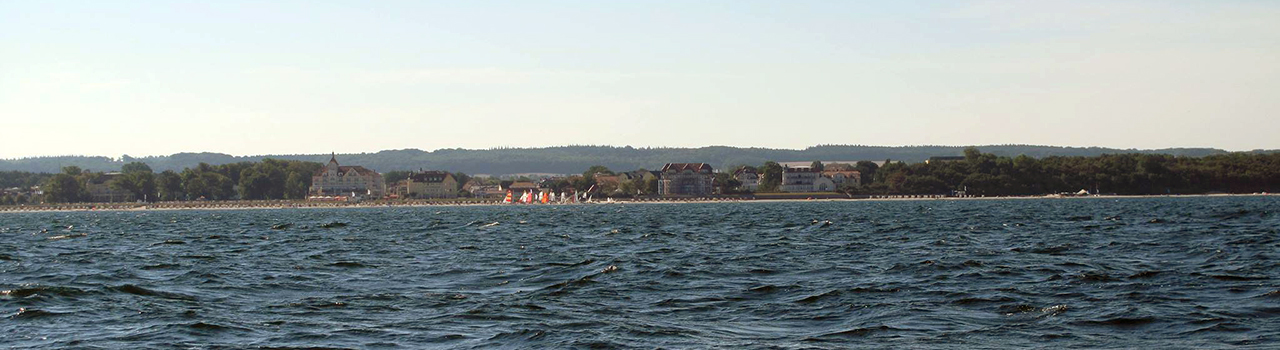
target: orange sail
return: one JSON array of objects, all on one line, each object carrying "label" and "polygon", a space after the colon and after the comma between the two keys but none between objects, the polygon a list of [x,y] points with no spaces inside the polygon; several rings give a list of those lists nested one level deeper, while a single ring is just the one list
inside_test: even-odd
[{"label": "orange sail", "polygon": [[549,203],[549,193],[543,193],[541,196],[541,202],[542,204],[546,204]]}]

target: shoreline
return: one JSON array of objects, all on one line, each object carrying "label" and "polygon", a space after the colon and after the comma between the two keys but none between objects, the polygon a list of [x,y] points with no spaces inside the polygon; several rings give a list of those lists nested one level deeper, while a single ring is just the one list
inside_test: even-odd
[{"label": "shoreline", "polygon": [[368,208],[425,207],[508,206],[512,207],[541,206],[643,204],[696,204],[719,203],[768,203],[791,202],[926,201],[1007,200],[1051,199],[1127,199],[1160,198],[1235,197],[1263,197],[1280,195],[1269,193],[1247,194],[1200,194],[1154,195],[1026,196],[984,197],[947,197],[919,195],[915,196],[885,196],[854,198],[757,198],[736,197],[667,198],[636,200],[626,199],[609,202],[570,203],[562,204],[505,204],[497,200],[470,200],[464,201],[446,200],[344,202],[310,202],[302,200],[256,201],[163,202],[151,203],[96,203],[49,205],[12,205],[0,206],[0,213],[84,212],[112,212],[198,210],[269,210],[292,209],[345,209]]}]

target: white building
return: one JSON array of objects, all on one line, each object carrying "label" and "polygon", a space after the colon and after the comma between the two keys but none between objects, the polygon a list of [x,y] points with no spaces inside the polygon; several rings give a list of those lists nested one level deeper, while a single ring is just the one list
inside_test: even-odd
[{"label": "white building", "polygon": [[782,174],[782,181],[779,189],[784,192],[826,192],[838,190],[838,186],[829,177],[825,177],[822,173],[811,167],[794,167],[784,166]]},{"label": "white building", "polygon": [[827,170],[822,172],[821,176],[831,179],[837,188],[848,186],[856,187],[861,185],[861,172],[854,170]]},{"label": "white building", "polygon": [[754,192],[758,190],[760,182],[760,177],[757,171],[751,168],[744,167],[737,170],[733,173],[734,178],[741,182],[741,189]]},{"label": "white building", "polygon": [[336,160],[336,156],[331,156],[329,163],[313,175],[310,191],[311,195],[348,195],[367,196],[376,198],[382,197],[385,190],[385,184],[381,174],[360,166],[340,166]]}]

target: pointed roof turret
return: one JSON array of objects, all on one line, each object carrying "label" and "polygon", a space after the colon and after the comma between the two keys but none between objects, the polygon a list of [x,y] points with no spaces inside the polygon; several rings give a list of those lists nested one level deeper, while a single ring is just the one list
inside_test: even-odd
[{"label": "pointed roof turret", "polygon": [[336,158],[336,152],[335,152],[331,154],[331,160],[328,162],[331,163],[337,163]]}]

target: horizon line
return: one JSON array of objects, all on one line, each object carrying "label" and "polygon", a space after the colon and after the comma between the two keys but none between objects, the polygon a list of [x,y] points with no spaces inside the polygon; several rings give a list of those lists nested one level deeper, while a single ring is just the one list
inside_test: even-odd
[{"label": "horizon line", "polygon": [[445,150],[480,151],[509,150],[529,150],[580,147],[625,148],[640,149],[699,149],[721,147],[727,148],[802,151],[814,148],[827,147],[909,148],[936,147],[966,148],[971,147],[1009,147],[1013,146],[1093,149],[1097,148],[1126,151],[1150,151],[1188,149],[1215,150],[1230,153],[1261,151],[1274,151],[1278,149],[1255,148],[1247,150],[1231,150],[1223,148],[1199,146],[1187,146],[1152,148],[1128,148],[1101,146],[1072,146],[1011,143],[1007,144],[982,144],[954,145],[930,144],[904,145],[835,144],[819,144],[802,148],[780,148],[753,146],[710,145],[692,147],[662,146],[603,145],[575,144],[521,147],[517,146],[497,146],[486,148],[439,148],[428,150],[412,148],[383,149],[375,151],[343,152],[332,151],[312,153],[281,153],[235,154],[210,151],[184,151],[167,154],[160,154],[136,156],[125,154],[118,156],[78,154],[47,155],[41,156],[24,156],[9,158],[0,158],[0,161],[15,161],[29,159],[69,157],[102,157],[120,161],[125,157],[137,159],[170,157],[181,154],[214,154],[235,157],[305,156],[339,153],[347,155],[374,154],[390,151],[419,151],[429,153]]}]

